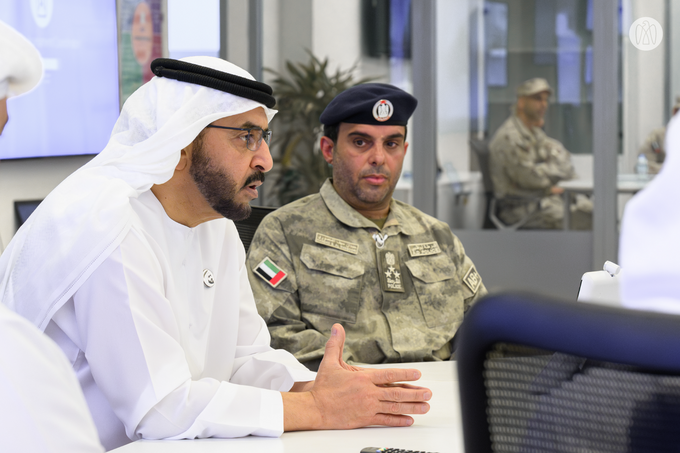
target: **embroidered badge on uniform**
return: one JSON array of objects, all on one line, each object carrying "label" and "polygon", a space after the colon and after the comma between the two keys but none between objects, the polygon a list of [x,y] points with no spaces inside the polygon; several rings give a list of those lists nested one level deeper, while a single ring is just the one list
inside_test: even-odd
[{"label": "embroidered badge on uniform", "polygon": [[340,250],[357,256],[359,245],[354,243],[331,237],[317,232],[315,238],[315,242],[320,244]]},{"label": "embroidered badge on uniform", "polygon": [[473,293],[476,293],[481,283],[481,277],[476,270],[474,266],[471,266],[465,275],[463,279],[464,283],[468,286]]},{"label": "embroidered badge on uniform", "polygon": [[271,260],[266,256],[253,270],[255,274],[259,276],[273,287],[277,287],[287,276],[287,273],[283,271]]},{"label": "embroidered badge on uniform", "polygon": [[432,242],[415,244],[409,244],[408,247],[409,253],[411,257],[427,256],[441,253],[441,249],[436,241]]}]

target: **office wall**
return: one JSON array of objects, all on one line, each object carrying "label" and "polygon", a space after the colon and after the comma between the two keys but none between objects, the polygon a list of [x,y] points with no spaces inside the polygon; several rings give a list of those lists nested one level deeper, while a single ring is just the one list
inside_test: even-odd
[{"label": "office wall", "polygon": [[243,68],[248,69],[249,65],[248,50],[248,21],[249,15],[248,0],[228,0],[227,5],[228,10],[227,17],[227,59],[231,62]]},{"label": "office wall", "polygon": [[[342,2],[329,2],[325,0],[314,0],[312,4],[311,31],[312,44],[310,49],[318,58],[323,59],[328,57],[331,62],[329,72],[335,72],[337,68],[346,69],[358,63],[362,63],[361,52],[360,4],[359,0],[346,0]],[[358,68],[360,73],[364,73],[366,69],[364,64]]]},{"label": "office wall", "polygon": [[[279,0],[263,0],[263,34],[262,38],[263,46],[263,68],[280,69],[282,60],[279,45],[279,37],[281,28],[281,24],[279,19],[281,14],[281,6]],[[263,72],[264,82],[271,81],[272,75],[266,71]]]},{"label": "office wall", "polygon": [[188,56],[202,55],[219,56],[220,44],[220,22],[218,13],[219,9],[219,0],[193,0],[189,2],[182,0],[167,0],[168,15],[167,20],[169,57],[174,58],[182,58]]}]

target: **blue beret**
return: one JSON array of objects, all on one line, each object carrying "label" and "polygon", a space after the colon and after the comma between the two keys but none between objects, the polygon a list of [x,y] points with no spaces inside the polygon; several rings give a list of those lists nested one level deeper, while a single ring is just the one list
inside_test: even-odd
[{"label": "blue beret", "polygon": [[329,126],[342,123],[381,125],[406,125],[417,105],[417,99],[408,93],[392,85],[379,83],[367,83],[354,86],[337,95],[328,105],[321,115],[320,120],[322,124]]}]

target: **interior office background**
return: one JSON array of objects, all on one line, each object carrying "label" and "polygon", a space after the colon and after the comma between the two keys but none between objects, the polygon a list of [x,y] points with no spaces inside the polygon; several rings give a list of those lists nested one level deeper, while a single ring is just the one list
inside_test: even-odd
[{"label": "interior office background", "polygon": [[[680,34],[674,24],[680,20],[680,0],[259,0],[167,0],[168,55],[175,58],[196,54],[222,56],[270,83],[274,75],[263,67],[285,74],[286,62],[309,62],[309,54],[329,61],[330,70],[355,68],[355,78],[368,77],[400,86],[420,98],[419,110],[409,126],[410,147],[396,196],[449,223],[476,264],[488,288],[529,290],[574,299],[581,274],[601,267],[605,259],[616,261],[619,223],[627,197],[616,193],[616,174],[632,173],[639,147],[650,131],[667,123],[675,95],[680,94]],[[534,76],[546,77],[555,88],[545,130],[571,150],[578,177],[595,180],[595,210],[593,231],[498,231],[481,229],[484,207],[482,179],[469,146],[469,138],[488,139],[510,112],[516,85]],[[14,201],[42,199],[64,178],[88,161],[92,155],[0,161],[0,237],[5,245],[16,231]],[[634,48],[627,37],[630,24],[643,15],[654,18],[664,27],[663,45],[646,52]]]}]

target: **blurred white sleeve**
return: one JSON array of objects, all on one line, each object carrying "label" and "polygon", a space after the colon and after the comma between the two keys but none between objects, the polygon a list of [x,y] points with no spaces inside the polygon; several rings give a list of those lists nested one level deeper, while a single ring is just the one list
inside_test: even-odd
[{"label": "blurred white sleeve", "polygon": [[94,423],[89,412],[79,385],[71,366],[60,349],[34,326],[0,304],[0,452],[87,453],[103,452]]}]

